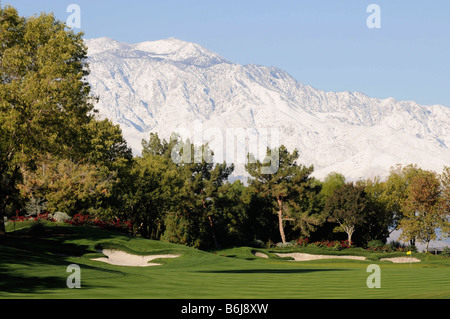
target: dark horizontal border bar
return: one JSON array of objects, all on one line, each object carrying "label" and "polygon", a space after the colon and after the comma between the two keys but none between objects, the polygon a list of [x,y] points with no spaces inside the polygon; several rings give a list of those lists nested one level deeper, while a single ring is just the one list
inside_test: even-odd
[{"label": "dark horizontal border bar", "polygon": [[326,299],[291,299],[287,300],[273,299],[69,299],[0,299],[0,308],[5,309],[20,309],[22,315],[29,310],[31,314],[36,314],[36,309],[60,309],[59,313],[73,314],[106,315],[138,314],[148,318],[243,318],[247,317],[260,318],[309,317],[313,313],[322,319],[325,315],[350,315],[367,316],[386,315],[390,317],[397,315],[405,316],[414,314],[420,306],[429,307],[437,307],[432,309],[444,309],[448,304],[448,299],[437,300],[419,299]]}]

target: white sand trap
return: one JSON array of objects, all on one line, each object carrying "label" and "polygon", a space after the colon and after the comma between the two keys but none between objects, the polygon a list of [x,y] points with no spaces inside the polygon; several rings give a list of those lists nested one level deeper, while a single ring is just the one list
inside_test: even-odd
[{"label": "white sand trap", "polygon": [[258,257],[264,258],[268,258],[269,257],[265,254],[260,252],[255,252],[254,255]]},{"label": "white sand trap", "polygon": [[416,258],[404,257],[395,257],[393,258],[380,258],[380,261],[390,261],[394,263],[405,263],[416,262],[420,262],[421,260]]},{"label": "white sand trap", "polygon": [[301,253],[277,253],[278,256],[283,257],[290,257],[294,258],[294,261],[308,261],[312,260],[329,259],[349,259],[360,260],[364,260],[367,258],[363,256],[354,256],[332,255],[316,255]]},{"label": "white sand trap", "polygon": [[172,255],[168,254],[164,255],[148,255],[144,256],[131,254],[118,250],[113,250],[105,249],[100,252],[108,257],[93,258],[92,260],[100,261],[114,265],[127,266],[145,267],[150,266],[157,266],[162,264],[154,263],[150,263],[148,262],[155,259],[166,258],[173,258],[180,257],[180,255]]}]

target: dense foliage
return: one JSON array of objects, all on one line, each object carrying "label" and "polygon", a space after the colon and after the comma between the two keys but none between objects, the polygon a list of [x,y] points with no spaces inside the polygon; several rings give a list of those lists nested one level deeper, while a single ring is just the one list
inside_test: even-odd
[{"label": "dense foliage", "polygon": [[[4,217],[20,219],[45,212],[62,212],[70,216],[72,224],[122,228],[134,235],[202,248],[259,243],[281,242],[285,244],[303,238],[299,243],[304,244],[306,239],[329,246],[347,247],[352,243],[362,247],[379,240],[384,245],[391,231],[401,228],[403,240],[427,242],[437,238],[437,229],[448,236],[450,197],[450,168],[445,168],[441,175],[411,165],[394,167],[386,180],[370,179],[349,183],[342,174],[334,172],[321,181],[313,177],[314,167],[301,165],[300,152],[283,147],[266,151],[268,157],[276,153],[277,171],[269,173],[264,171],[266,161],[250,161],[246,168],[250,176],[246,184],[238,180],[229,182],[234,166],[204,159],[193,161],[196,151],[213,155],[207,145],[196,145],[175,135],[167,142],[153,132],[142,144],[142,156],[133,156],[123,137],[119,126],[96,118],[95,99],[90,96],[90,87],[86,80],[89,70],[86,60],[87,52],[81,33],[75,34],[50,14],[21,18],[13,7],[7,6],[0,9],[0,235],[5,234]],[[181,163],[173,160],[174,155],[184,159]]]}]

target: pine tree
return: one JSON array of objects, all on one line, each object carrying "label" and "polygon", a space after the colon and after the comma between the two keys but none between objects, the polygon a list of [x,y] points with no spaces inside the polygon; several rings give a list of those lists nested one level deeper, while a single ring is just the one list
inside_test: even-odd
[{"label": "pine tree", "polygon": [[[284,221],[295,221],[295,212],[299,213],[298,201],[300,200],[300,196],[306,195],[301,189],[310,179],[310,175],[313,171],[313,166],[307,167],[296,163],[299,156],[297,149],[290,153],[284,145],[279,146],[281,147],[271,150],[267,149],[267,156],[273,158],[265,161],[255,160],[252,154],[249,154],[249,161],[246,165],[246,170],[252,176],[249,179],[249,185],[262,195],[270,198],[272,202],[273,211],[278,215],[278,226],[281,239],[283,244],[286,243],[286,237],[284,229]],[[278,159],[278,171],[272,174],[265,174],[263,170],[267,163],[272,163]],[[306,215],[299,215],[300,218],[312,225],[313,219],[306,220]]]}]

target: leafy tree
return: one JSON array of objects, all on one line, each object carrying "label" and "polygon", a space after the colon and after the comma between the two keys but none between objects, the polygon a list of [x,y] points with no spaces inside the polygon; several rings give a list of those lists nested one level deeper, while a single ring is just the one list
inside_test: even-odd
[{"label": "leafy tree", "polygon": [[246,243],[258,240],[266,243],[270,241],[273,243],[275,238],[279,238],[280,234],[278,224],[277,214],[274,214],[273,199],[263,194],[253,187],[248,186],[243,190],[242,197],[242,201],[245,206],[246,213],[248,217],[246,222],[243,226],[244,232],[246,234],[245,241]]},{"label": "leafy tree", "polygon": [[116,217],[120,217],[124,215],[123,210],[126,201],[125,196],[129,187],[132,183],[131,179],[131,171],[133,164],[133,155],[131,150],[124,139],[119,125],[115,125],[108,119],[102,120],[92,120],[87,126],[87,135],[86,140],[89,141],[86,149],[82,151],[84,158],[83,163],[88,163],[96,166],[97,171],[104,177],[115,177],[109,192],[110,195],[101,202],[101,205],[95,205],[99,208],[96,214],[107,215],[112,215]]},{"label": "leafy tree", "polygon": [[322,210],[320,215],[321,221],[320,225],[315,226],[315,230],[306,236],[315,241],[328,240],[334,240],[340,237],[333,231],[337,226],[336,222],[333,222],[328,219],[325,210],[324,210],[327,199],[333,194],[334,190],[340,187],[346,183],[346,179],[344,175],[340,173],[335,172],[331,172],[324,178],[323,182],[316,181],[317,185],[317,189],[320,189],[319,193],[316,197],[314,204],[316,208]]},{"label": "leafy tree", "polygon": [[[407,189],[412,178],[422,171],[417,165],[410,164],[404,167],[400,165],[392,166],[389,176],[383,185],[384,189],[383,193],[380,197],[380,200],[386,204],[386,209],[392,214],[393,222],[390,231],[391,232],[397,229],[400,222],[404,216],[404,204],[407,197]],[[414,245],[414,238],[411,238],[411,244]]]},{"label": "leafy tree", "polygon": [[323,225],[326,220],[326,217],[322,210],[320,193],[322,188],[322,186],[319,181],[311,177],[312,167],[299,170],[299,171],[293,179],[292,178],[293,195],[289,202],[289,208],[290,212],[289,215],[293,217],[294,230],[300,230],[301,235],[305,237],[310,237],[312,233],[316,231],[319,227]]},{"label": "leafy tree", "polygon": [[345,233],[348,235],[348,242],[352,244],[352,236],[356,229],[363,224],[364,220],[363,218],[367,203],[366,196],[363,187],[355,185],[352,183],[347,183],[342,186],[334,190],[333,194],[327,199],[325,210],[329,215],[332,220],[337,222]]},{"label": "leafy tree", "polygon": [[226,182],[219,187],[217,191],[217,196],[212,206],[218,243],[221,245],[231,245],[252,242],[251,234],[246,231],[247,224],[257,222],[254,220],[249,220],[248,211],[248,204],[245,200],[245,194],[244,193],[246,188],[240,180],[237,180],[232,183]]},{"label": "leafy tree", "polygon": [[[128,197],[128,203],[131,213],[139,222],[139,230],[143,236],[198,247],[218,246],[218,240],[216,234],[217,223],[222,217],[226,201],[219,200],[221,189],[234,167],[224,164],[218,164],[197,158],[193,161],[185,152],[189,155],[196,154],[200,149],[203,153],[209,151],[207,145],[195,146],[188,140],[183,142],[179,136],[173,135],[169,142],[159,138],[158,134],[152,132],[148,141],[142,141],[143,148],[142,157],[136,159],[136,164],[133,170],[134,186]],[[179,156],[185,160],[180,162],[173,160],[173,156]]]},{"label": "leafy tree", "polygon": [[330,197],[333,193],[335,189],[345,184],[346,182],[345,176],[343,174],[335,172],[330,172],[325,178],[320,192],[320,196],[324,205],[328,197]]},{"label": "leafy tree", "polygon": [[450,199],[450,166],[445,166],[442,173],[440,176],[441,188],[442,189],[441,196],[441,201],[440,205],[441,205],[440,209],[445,219],[446,217],[447,223],[442,227],[441,231],[442,231],[444,235],[448,237],[450,232]]},{"label": "leafy tree", "polygon": [[83,151],[83,156],[89,163],[100,165],[110,172],[125,173],[129,168],[133,157],[132,152],[124,138],[123,139],[122,131],[119,125],[114,125],[108,118],[103,120],[92,120],[87,126],[87,134],[86,138],[89,142],[87,145],[87,149]]},{"label": "leafy tree", "polygon": [[440,182],[435,172],[429,171],[422,171],[412,178],[407,189],[407,198],[405,201],[404,218],[400,221],[399,227],[402,231],[400,238],[406,240],[410,240],[414,238],[419,241],[426,244],[426,250],[428,253],[428,246],[430,241],[437,238],[436,230],[443,227],[445,229],[448,225],[448,215],[442,210],[441,199],[441,193]]},{"label": "leafy tree", "polygon": [[381,182],[377,176],[377,178],[362,180],[355,183],[363,188],[366,195],[367,203],[363,218],[364,218],[364,222],[361,226],[359,232],[355,233],[355,242],[359,240],[361,244],[366,245],[369,241],[377,240],[385,243],[390,234],[390,230],[395,227],[395,217],[392,211],[387,208],[388,204],[384,195],[385,189],[385,182]]},{"label": "leafy tree", "polygon": [[105,175],[103,172],[99,171],[97,166],[92,164],[78,164],[68,159],[56,159],[48,155],[40,158],[36,164],[37,169],[23,171],[23,181],[19,183],[18,187],[22,195],[35,201],[44,199],[46,204],[46,209],[55,212],[60,211],[65,212],[72,216],[81,211],[92,211],[111,195],[111,190],[115,181],[115,174]]},{"label": "leafy tree", "polygon": [[[203,155],[202,158],[196,158],[196,159],[178,164],[178,169],[182,176],[185,182],[183,190],[183,208],[193,224],[197,225],[196,231],[197,245],[204,247],[213,245],[218,248],[219,244],[217,239],[215,227],[216,221],[218,192],[220,188],[225,182],[234,169],[233,165],[229,166],[225,163],[214,163],[212,159],[207,161]],[[195,146],[189,140],[185,142],[187,146],[183,145],[181,151],[188,149],[192,155],[197,154],[213,154],[207,145]],[[180,154],[184,156],[187,154]]]},{"label": "leafy tree", "polygon": [[85,78],[89,73],[86,61],[87,51],[82,39],[82,33],[74,34],[72,30],[67,30],[65,24],[55,19],[52,14],[43,14],[26,18],[20,17],[16,9],[10,6],[0,7],[0,82],[0,145],[2,153],[0,157],[0,175],[2,181],[0,195],[0,235],[5,233],[3,219],[20,177],[20,172],[24,166],[34,162],[37,157],[43,154],[63,155],[77,162],[80,156],[79,150],[84,148],[86,131],[86,125],[92,120],[93,100],[89,94],[91,89]]},{"label": "leafy tree", "polygon": [[125,202],[126,203],[128,218],[133,219],[139,233],[146,238],[159,239],[165,230],[164,223],[167,213],[178,208],[181,202],[181,194],[184,183],[174,164],[166,157],[148,153],[142,157],[135,159],[135,164],[130,173],[130,183]]}]

